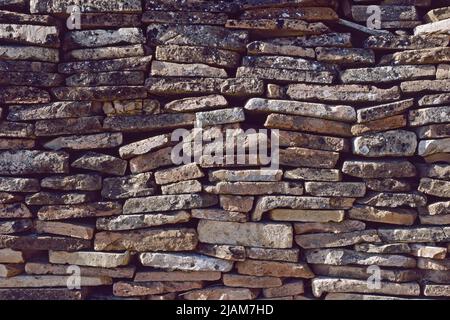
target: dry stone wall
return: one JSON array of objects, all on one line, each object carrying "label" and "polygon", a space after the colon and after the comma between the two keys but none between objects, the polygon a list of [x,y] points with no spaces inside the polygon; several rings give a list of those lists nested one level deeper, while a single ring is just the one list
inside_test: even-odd
[{"label": "dry stone wall", "polygon": [[[447,1],[417,0],[236,0],[232,1],[176,0],[0,0],[0,299],[99,299],[122,298],[157,299],[361,299],[450,298],[450,61],[450,7]],[[212,163],[205,153],[208,148],[219,154],[231,145],[212,139],[227,131],[239,135],[240,129],[270,129],[279,144],[278,166],[261,174],[264,161],[240,163],[222,157],[223,163]],[[170,136],[175,129],[187,129],[185,147],[195,141],[202,127],[202,156],[191,163],[175,163],[172,156],[177,145]],[[239,146],[253,156],[249,135]],[[264,135],[258,130],[252,137],[263,143]]]}]

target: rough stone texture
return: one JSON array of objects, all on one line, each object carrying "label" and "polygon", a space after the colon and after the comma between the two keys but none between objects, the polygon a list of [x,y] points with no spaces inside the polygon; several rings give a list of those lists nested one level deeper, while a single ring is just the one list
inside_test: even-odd
[{"label": "rough stone texture", "polygon": [[[89,0],[0,0],[0,300],[129,300],[228,300],[279,299],[283,300],[336,299],[370,300],[449,299],[450,201],[450,11],[445,1],[419,0],[230,0]],[[83,289],[67,290],[74,271],[80,270]],[[381,10],[380,28],[373,28],[374,19],[373,4]],[[373,275],[380,275],[380,287],[367,285]],[[76,16],[73,5],[79,5],[80,25]]]}]

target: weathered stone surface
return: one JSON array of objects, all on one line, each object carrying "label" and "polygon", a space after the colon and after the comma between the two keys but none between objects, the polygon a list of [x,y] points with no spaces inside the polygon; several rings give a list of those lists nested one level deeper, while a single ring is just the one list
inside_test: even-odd
[{"label": "weathered stone surface", "polygon": [[105,178],[103,181],[103,185],[101,193],[103,197],[110,199],[116,199],[136,197],[143,196],[148,196],[154,194],[155,190],[152,186],[152,173],[148,172],[149,173],[145,173],[117,178]]},{"label": "weathered stone surface", "polygon": [[157,184],[167,184],[180,181],[193,179],[200,178],[204,176],[204,174],[195,162],[190,164],[187,164],[182,166],[155,172],[155,180]]},{"label": "weathered stone surface", "polygon": [[165,166],[174,165],[171,157],[172,151],[172,147],[165,147],[167,148],[160,149],[156,151],[147,153],[133,158],[130,161],[130,169],[133,174],[141,173],[156,169],[160,167]]},{"label": "weathered stone surface", "polygon": [[88,135],[80,136],[74,136],[60,137],[52,140],[44,144],[45,148],[53,150],[67,149],[78,150],[104,149],[113,148],[118,146],[122,144],[123,138],[122,133],[101,133],[99,134]]},{"label": "weathered stone surface", "polygon": [[364,198],[360,198],[356,200],[357,203],[372,206],[386,207],[390,207],[394,208],[402,206],[408,206],[413,208],[422,206],[426,205],[427,199],[426,197],[418,193],[395,193],[381,192],[383,193],[369,192]]},{"label": "weathered stone surface", "polygon": [[300,223],[294,223],[294,230],[296,234],[315,233],[319,232],[320,233],[345,233],[364,230],[366,225],[363,222],[355,220],[344,220],[340,222],[322,222]]},{"label": "weathered stone surface", "polygon": [[251,98],[246,104],[244,108],[249,111],[269,113],[282,113],[303,116],[349,122],[355,121],[355,111],[353,107],[342,105],[335,106],[315,103],[310,103],[285,100],[271,100],[259,98]]},{"label": "weathered stone surface", "polygon": [[447,198],[450,198],[450,182],[441,180],[426,178],[421,178],[418,190],[424,193],[435,196]]},{"label": "weathered stone surface", "polygon": [[9,248],[3,248],[5,249],[0,249],[0,263],[6,263],[17,264],[24,263],[25,259],[24,255],[21,251],[17,251]]},{"label": "weathered stone surface", "polygon": [[6,289],[0,289],[0,299],[5,300],[67,300],[82,300],[86,298],[86,290],[71,290],[64,288],[10,288]]},{"label": "weathered stone surface", "polygon": [[32,194],[25,197],[25,203],[28,205],[48,205],[71,204],[77,204],[89,202],[95,200],[95,197],[90,193],[70,193],[52,192],[43,191],[36,193]]},{"label": "weathered stone surface", "polygon": [[252,216],[252,220],[257,221],[261,220],[262,215],[264,212],[279,208],[302,209],[320,210],[325,209],[347,209],[352,206],[355,199],[353,198],[347,198],[343,197],[339,198],[315,197],[293,196],[264,196],[259,198],[255,206]]},{"label": "weathered stone surface", "polygon": [[342,175],[340,171],[336,169],[325,169],[303,168],[298,168],[291,170],[286,170],[284,173],[284,178],[288,179],[299,180],[327,181],[342,181]]},{"label": "weathered stone surface", "polygon": [[65,49],[81,48],[86,47],[90,48],[95,47],[109,46],[113,45],[134,44],[145,43],[145,38],[142,30],[137,28],[121,28],[116,30],[103,30],[99,29],[95,30],[71,31],[65,34],[64,45]]},{"label": "weathered stone surface", "polygon": [[[439,64],[437,67],[436,75],[436,79],[449,79],[450,77],[450,65],[448,64]],[[442,59],[449,60],[450,60],[450,58]]]},{"label": "weathered stone surface", "polygon": [[55,47],[59,47],[59,34],[57,28],[53,26],[19,25],[21,24],[0,24],[0,39],[7,42],[11,43],[28,44],[42,46]]},{"label": "weathered stone surface", "polygon": [[280,149],[279,154],[279,163],[283,165],[295,167],[304,166],[316,168],[334,168],[339,158],[339,153],[327,151],[309,149],[294,147],[285,149]]},{"label": "weathered stone surface", "polygon": [[435,259],[423,258],[419,258],[418,261],[418,268],[422,269],[431,270],[442,271],[446,271],[450,270],[450,264],[449,260],[445,259],[438,259],[440,260]]},{"label": "weathered stone surface", "polygon": [[424,295],[427,296],[431,296],[446,297],[450,296],[450,286],[448,285],[425,285],[424,291]]},{"label": "weathered stone surface", "polygon": [[68,154],[64,152],[53,152],[22,150],[15,151],[6,151],[0,152],[0,174],[7,175],[21,175],[41,173],[64,173],[68,172],[69,162]]},{"label": "weathered stone surface", "polygon": [[246,195],[266,195],[280,193],[288,195],[303,195],[303,187],[301,184],[294,182],[218,182],[214,187],[208,188],[208,186],[204,187],[206,192],[210,192],[216,194],[223,194]]},{"label": "weathered stone surface", "polygon": [[[80,274],[83,276],[102,276],[114,278],[133,278],[135,271],[135,267],[129,267],[107,268],[97,267],[79,266],[80,270]],[[25,265],[25,273],[32,275],[69,275],[73,273],[66,265],[60,264],[52,264],[36,262],[27,262]],[[108,256],[109,253],[102,253],[102,256]],[[77,253],[81,253],[82,254],[86,252],[79,252],[73,254],[77,257]],[[125,256],[125,254],[117,254],[119,256]],[[63,252],[66,255],[71,253],[68,252]],[[95,254],[95,252],[87,252],[89,253]],[[110,254],[113,258],[115,254]]]},{"label": "weathered stone surface", "polygon": [[439,123],[450,122],[450,107],[434,107],[430,108],[425,108],[421,109],[411,110],[409,114],[409,124],[412,126],[418,126],[435,123]]},{"label": "weathered stone surface", "polygon": [[277,261],[296,262],[298,261],[299,253],[299,249],[293,248],[295,249],[282,249],[262,248],[255,247],[251,248],[245,248],[246,257],[250,259],[259,260],[273,260]]},{"label": "weathered stone surface", "polygon": [[448,104],[450,101],[450,93],[443,93],[441,94],[437,94],[425,95],[418,100],[418,105],[421,106],[428,106],[433,105]]},{"label": "weathered stone surface", "polygon": [[158,115],[132,116],[116,116],[108,117],[104,120],[103,127],[104,129],[109,130],[127,132],[137,132],[154,131],[160,129],[175,128],[188,126],[187,127],[193,126],[194,120],[194,115],[190,114],[160,114]]},{"label": "weathered stone surface", "polygon": [[85,87],[86,86],[97,86],[108,85],[112,83],[117,86],[122,85],[143,85],[145,80],[144,72],[136,71],[119,71],[115,72],[110,72],[92,73],[88,72],[78,73],[70,76],[66,78],[66,85],[69,86]]},{"label": "weathered stone surface", "polygon": [[319,47],[315,49],[317,60],[325,62],[338,64],[343,65],[349,65],[354,66],[375,64],[375,56],[373,51],[369,49],[355,48],[337,48]]},{"label": "weathered stone surface", "polygon": [[12,204],[0,204],[0,218],[30,218],[32,217],[32,213],[30,211],[27,207],[27,206],[22,203],[16,203]]},{"label": "weathered stone surface", "polygon": [[376,49],[389,50],[408,50],[423,49],[437,47],[444,47],[448,45],[449,39],[443,36],[433,36],[417,35],[413,36],[409,35],[402,35],[398,36],[388,35],[378,35],[376,36],[371,36],[365,41],[364,46],[368,48]]},{"label": "weathered stone surface", "polygon": [[23,272],[23,268],[21,265],[9,264],[0,264],[0,278],[6,278],[13,277],[22,273]]},{"label": "weathered stone surface", "polygon": [[151,67],[151,76],[172,77],[212,77],[225,78],[228,76],[226,71],[223,69],[206,65],[206,64],[197,63],[191,64],[182,64],[178,63],[157,61],[153,61]]},{"label": "weathered stone surface", "polygon": [[398,101],[386,104],[371,107],[363,108],[357,110],[357,119],[358,123],[362,123],[374,120],[382,119],[400,114],[412,106],[413,106],[414,100],[412,99],[408,99],[406,100]]},{"label": "weathered stone surface", "polygon": [[0,235],[0,248],[10,248],[20,250],[47,250],[70,251],[77,251],[82,249],[86,249],[92,246],[89,240],[61,237],[38,236],[32,235],[28,236]]},{"label": "weathered stone surface", "polygon": [[444,124],[438,124],[423,126],[416,129],[416,133],[420,139],[435,138],[443,138],[450,137],[450,124],[446,123]]},{"label": "weathered stone surface", "polygon": [[[419,18],[418,14],[414,6],[404,6],[396,5],[394,6],[378,6],[381,16],[382,21],[387,21],[410,20],[418,20]],[[361,5],[353,5],[351,10],[354,21],[364,22],[370,18],[370,10],[368,10],[369,6]]]},{"label": "weathered stone surface", "polygon": [[440,34],[445,35],[449,35],[450,18],[439,21],[421,25],[414,28],[414,35],[438,35]]},{"label": "weathered stone surface", "polygon": [[[221,221],[240,222],[247,222],[247,217],[246,213],[240,212],[229,211],[220,209],[192,209],[191,212],[193,218],[209,220]],[[236,210],[240,209],[241,211],[245,210],[250,212],[251,208],[243,208],[238,205],[237,204],[236,208],[231,208]],[[251,205],[254,202],[252,201]]]},{"label": "weathered stone surface", "polygon": [[353,138],[353,153],[367,157],[397,156],[411,156],[414,154],[417,147],[417,136],[412,132],[404,130],[395,130],[381,133],[369,134],[361,137]]},{"label": "weathered stone surface", "polygon": [[321,278],[312,279],[312,287],[313,293],[316,297],[320,297],[325,291],[326,293],[333,292],[350,292],[373,293],[409,296],[420,296],[420,287],[418,283],[414,282],[401,284],[388,282],[380,282],[381,288],[370,288],[367,285],[367,281],[363,280],[359,280],[338,278]]},{"label": "weathered stone surface", "polygon": [[231,31],[222,27],[214,26],[192,25],[180,25],[158,24],[149,24],[147,28],[147,37],[149,44],[156,45],[181,45],[202,46],[235,51],[244,51],[248,40],[248,33],[245,31]]},{"label": "weathered stone surface", "polygon": [[244,111],[240,108],[234,108],[230,109],[222,109],[210,111],[197,112],[195,116],[196,118],[196,126],[201,128],[211,126],[223,124],[227,124],[241,122],[245,120],[245,116]]},{"label": "weathered stone surface", "polygon": [[142,213],[146,212],[179,210],[188,209],[194,209],[204,207],[208,207],[217,204],[217,196],[205,194],[194,194],[190,195],[175,195],[153,196],[142,198],[134,198],[126,200],[123,210],[124,214]]},{"label": "weathered stone surface", "polygon": [[346,103],[353,102],[386,102],[400,99],[400,95],[399,88],[396,86],[385,89],[367,85],[336,85],[332,86],[324,85],[298,84],[291,84],[293,85],[288,85],[286,93],[289,97],[295,100],[302,100],[309,101],[313,100],[339,102],[341,101]]},{"label": "weathered stone surface", "polygon": [[44,120],[40,120],[36,122],[34,132],[36,136],[54,136],[66,134],[96,133],[102,130],[101,117],[83,117],[79,118],[60,119]]},{"label": "weathered stone surface", "polygon": [[120,282],[114,283],[113,288],[113,294],[116,296],[123,297],[144,296],[156,294],[161,294],[173,292],[180,292],[195,289],[202,288],[202,281],[193,281],[191,282]]},{"label": "weathered stone surface", "polygon": [[[434,48],[430,49],[410,50],[407,51],[398,52],[382,57],[381,63],[388,64],[413,64],[411,65],[420,64],[433,64],[450,62],[450,51],[446,48]],[[436,77],[442,79],[447,77]],[[443,73],[444,69],[439,72]]]},{"label": "weathered stone surface", "polygon": [[71,166],[75,168],[97,171],[110,174],[117,175],[124,175],[127,167],[127,162],[121,159],[111,156],[94,152],[88,152],[80,157],[76,160],[72,162]]},{"label": "weathered stone surface", "polygon": [[185,180],[187,181],[182,181],[175,183],[161,186],[161,193],[165,195],[168,194],[183,194],[198,193],[202,191],[203,187],[201,183],[197,180]]},{"label": "weathered stone surface", "polygon": [[406,81],[401,83],[400,87],[403,93],[407,93],[430,92],[450,92],[450,80],[446,79],[444,80],[424,80]]},{"label": "weathered stone surface", "polygon": [[307,264],[301,263],[277,262],[273,261],[251,260],[247,260],[242,262],[236,262],[236,266],[238,273],[243,274],[257,276],[289,277],[296,278],[311,278],[315,276],[309,268]]},{"label": "weathered stone surface", "polygon": [[0,131],[1,129],[0,137],[26,138],[34,137],[34,129],[33,125],[29,124],[20,123],[4,121],[0,123]]},{"label": "weathered stone surface", "polygon": [[410,257],[406,257],[402,255],[376,254],[365,253],[344,249],[320,249],[318,250],[308,250],[306,253],[306,259],[308,263],[313,264],[340,265],[346,265],[351,264],[364,265],[368,266],[373,265],[391,267],[395,267],[414,268],[416,265],[416,260]]},{"label": "weathered stone surface", "polygon": [[436,73],[436,68],[433,66],[417,66],[410,65],[406,66],[387,66],[368,68],[348,69],[340,73],[340,78],[343,83],[370,83],[374,82],[378,83],[391,82],[406,80],[411,80],[434,77]]},{"label": "weathered stone surface", "polygon": [[366,192],[366,188],[365,183],[351,182],[305,182],[305,188],[306,192],[312,195],[317,196],[347,197],[360,197],[364,196]]},{"label": "weathered stone surface", "polygon": [[417,244],[411,244],[410,246],[412,250],[411,253],[415,256],[424,258],[437,259],[445,259],[447,252],[447,248],[434,246],[429,246]]},{"label": "weathered stone surface", "polygon": [[198,225],[199,241],[207,243],[218,243],[234,245],[238,245],[273,248],[290,248],[292,245],[292,226],[285,224],[272,224],[246,223],[226,222],[206,220],[201,220]]},{"label": "weathered stone surface", "polygon": [[86,117],[96,115],[100,113],[100,109],[96,107],[96,105],[89,102],[82,102],[75,101],[71,102],[56,102],[49,104],[21,105],[13,105],[9,106],[9,112],[7,116],[7,120],[14,121],[42,120],[49,119],[67,118],[78,117]]},{"label": "weathered stone surface", "polygon": [[159,135],[142,140],[131,143],[121,147],[119,151],[121,158],[126,159],[132,158],[132,157],[145,154],[154,150],[165,147],[171,144],[171,137],[167,134],[162,134],[164,135]]},{"label": "weathered stone surface", "polygon": [[267,119],[264,125],[269,128],[275,128],[289,130],[302,131],[325,134],[330,134],[339,136],[348,137],[352,135],[350,130],[351,126],[346,123],[336,121],[313,118],[306,117],[300,116],[292,116],[280,114],[270,114]]},{"label": "weathered stone surface", "polygon": [[195,271],[216,271],[227,272],[231,270],[234,262],[205,256],[196,254],[180,253],[150,253],[148,252],[140,254],[139,258],[142,265],[152,267],[172,270]]},{"label": "weathered stone surface", "polygon": [[265,171],[257,170],[218,170],[214,171],[209,171],[209,181],[212,182],[224,181],[231,182],[266,182],[277,181],[281,180],[282,174],[283,174],[281,170],[269,170]]},{"label": "weathered stone surface", "polygon": [[149,227],[180,223],[186,222],[190,220],[190,214],[186,211],[176,211],[171,213],[146,214],[136,215],[120,215],[115,217],[107,218],[98,218],[96,222],[96,229],[101,230],[116,231],[127,230],[140,229]]},{"label": "weathered stone surface", "polygon": [[29,139],[24,139],[4,138],[0,138],[0,150],[10,150],[29,149],[33,149],[35,146],[35,140]]},{"label": "weathered stone surface", "polygon": [[[119,71],[137,71],[147,71],[152,57],[150,55],[145,57],[133,57],[104,60],[92,60],[60,63],[58,66],[58,72],[65,74],[73,74],[82,73],[85,75],[77,75],[71,77],[75,80],[82,84],[81,80],[95,77],[95,73],[111,73],[109,79],[120,81],[116,75],[115,79],[112,75],[116,74],[120,75]],[[91,50],[100,50],[101,48]],[[87,48],[82,50],[88,50]]]},{"label": "weathered stone surface", "polygon": [[437,242],[448,241],[449,236],[450,236],[448,228],[440,227],[433,227],[429,228],[422,228],[400,229],[379,229],[378,232],[380,236],[384,242],[415,242]]},{"label": "weathered stone surface", "polygon": [[26,178],[0,177],[0,191],[11,192],[36,192],[40,190],[39,180],[36,179]]},{"label": "weathered stone surface", "polygon": [[56,73],[32,72],[0,72],[0,77],[1,75],[0,84],[3,85],[30,86],[49,87],[54,87],[60,85],[64,80],[62,76]]},{"label": "weathered stone surface", "polygon": [[450,138],[445,138],[447,139],[429,140],[424,140],[420,141],[418,148],[418,154],[421,156],[427,156],[438,153],[446,153],[450,152]]},{"label": "weathered stone surface", "polygon": [[407,123],[407,115],[397,115],[377,120],[356,124],[351,127],[351,131],[354,136],[360,136],[369,133],[373,133],[386,131],[396,129],[402,128],[406,127]]},{"label": "weathered stone surface", "polygon": [[417,212],[413,210],[407,209],[379,209],[374,207],[366,206],[354,205],[348,212],[348,217],[354,219],[375,222],[391,224],[400,225],[413,225],[414,222],[417,216]]},{"label": "weathered stone surface", "polygon": [[308,23],[302,20],[288,19],[281,18],[279,19],[266,19],[244,20],[228,20],[225,26],[231,29],[238,29],[251,30],[254,34],[269,35],[274,37],[281,36],[292,36],[313,35],[317,35],[329,32],[330,30],[326,25],[321,22]]},{"label": "weathered stone surface", "polygon": [[46,48],[34,46],[16,46],[10,45],[8,46],[4,45],[0,45],[0,57],[4,59],[13,60],[30,60],[46,62],[59,63],[59,50],[52,48]]},{"label": "weathered stone surface", "polygon": [[[29,288],[52,287],[66,287],[69,280],[69,276],[34,276],[22,275],[17,277],[5,278],[0,278],[0,288]],[[112,283],[111,278],[105,277],[81,277],[81,286],[85,287],[88,286],[96,286],[109,285]]]},{"label": "weathered stone surface", "polygon": [[168,45],[157,45],[155,53],[156,59],[164,61],[169,61],[183,63],[204,63],[218,67],[235,68],[239,63],[239,54],[235,52],[211,47]]},{"label": "weathered stone surface", "polygon": [[222,94],[226,96],[231,96],[244,97],[263,94],[264,90],[263,81],[255,78],[231,78],[227,79],[217,78],[200,78],[196,79],[184,78],[148,78],[146,81],[146,85],[149,93],[157,95],[163,95],[176,96],[190,94]]},{"label": "weathered stone surface", "polygon": [[78,175],[62,176],[56,176],[46,177],[41,180],[41,187],[46,188],[53,189],[70,191],[74,190],[83,191],[94,191],[102,189],[102,181],[101,176],[94,174],[76,174]]},{"label": "weathered stone surface", "polygon": [[221,277],[221,273],[214,271],[153,271],[149,271],[147,272],[137,272],[134,278],[135,282],[158,281],[203,281],[201,280],[212,281],[219,280]]},{"label": "weathered stone surface", "polygon": [[186,98],[172,101],[168,103],[163,108],[169,112],[189,112],[205,110],[212,109],[220,109],[228,106],[228,102],[223,96],[219,95],[209,95],[207,96]]},{"label": "weathered stone surface", "polygon": [[225,274],[223,277],[223,281],[224,285],[231,287],[236,287],[259,288],[265,288],[278,287],[282,285],[282,282],[280,278],[274,277],[265,276],[259,277],[242,275],[234,274]]},{"label": "weathered stone surface", "polygon": [[89,240],[93,238],[94,231],[94,227],[90,226],[91,225],[80,224],[66,223],[50,221],[35,221],[34,226],[37,233],[47,233],[52,234],[72,237],[74,238],[85,239]]},{"label": "weathered stone surface", "polygon": [[247,288],[240,288],[218,287],[208,288],[197,290],[190,291],[183,294],[183,298],[187,300],[254,300],[257,294],[251,290]]},{"label": "weathered stone surface", "polygon": [[46,206],[40,208],[37,215],[40,220],[58,220],[74,218],[99,217],[117,215],[122,213],[122,207],[119,203],[113,202],[99,202],[95,203],[74,205],[68,205]]},{"label": "weathered stone surface", "polygon": [[100,232],[95,234],[94,247],[96,251],[106,251],[129,250],[141,252],[148,251],[175,251],[194,250],[197,244],[197,234],[194,229],[179,228],[181,229],[148,229],[132,231],[114,232]]},{"label": "weathered stone surface", "polygon": [[[87,13],[91,12],[95,12],[99,13],[104,12],[142,12],[141,2],[137,0],[126,1],[120,0],[112,3],[108,1],[104,0],[93,0],[89,6],[81,6],[80,10]],[[68,8],[73,2],[66,0],[54,0],[50,3],[45,0],[30,0],[30,9],[31,13],[36,13],[40,14],[45,13],[66,13]]]},{"label": "weathered stone surface", "polygon": [[276,38],[265,40],[259,40],[251,42],[247,46],[247,50],[249,54],[263,54],[278,55],[295,56],[309,58],[314,58],[315,54],[314,50],[307,47],[351,47],[350,38],[350,34],[346,33],[327,33],[321,35],[303,36],[288,38]]},{"label": "weathered stone surface", "polygon": [[266,298],[274,298],[288,296],[299,295],[304,293],[304,285],[303,281],[295,280],[297,281],[291,281],[280,286],[273,288],[267,288],[263,289],[263,296]]},{"label": "weathered stone surface", "polygon": [[4,220],[0,221],[0,234],[12,234],[17,233],[24,232],[31,229],[33,226],[32,220],[26,219],[22,219],[20,220]]},{"label": "weathered stone surface", "polygon": [[246,257],[245,248],[242,246],[222,245],[208,244],[200,243],[197,251],[202,254],[226,260],[237,261],[244,261]]},{"label": "weathered stone surface", "polygon": [[327,71],[319,71],[297,70],[290,70],[287,73],[285,69],[268,68],[246,67],[240,67],[237,69],[236,78],[243,78],[250,77],[259,79],[292,82],[320,83],[324,83],[328,84],[333,82],[334,78],[334,73]]},{"label": "weathered stone surface", "polygon": [[49,263],[77,265],[86,266],[108,268],[115,268],[121,266],[127,265],[130,259],[130,255],[128,252],[124,253],[114,253],[92,252],[75,252],[53,251],[49,251]]},{"label": "weathered stone surface", "polygon": [[[127,99],[138,99],[147,97],[147,93],[144,87],[138,86],[101,86],[97,87],[62,87],[54,88],[51,90],[53,94],[58,100],[69,101],[75,100],[78,101],[105,101]],[[45,103],[49,101],[41,101]]]},{"label": "weathered stone surface", "polygon": [[296,243],[301,247],[307,249],[317,248],[340,247],[351,245],[364,242],[372,243],[373,242],[381,242],[376,230],[368,230],[364,231],[360,231],[345,233],[336,234],[330,233],[321,233],[311,234],[297,235],[295,238]]},{"label": "weathered stone surface", "polygon": [[427,210],[428,214],[433,215],[446,214],[450,214],[450,201],[445,201],[447,202],[438,202],[428,205]]},{"label": "weathered stone surface", "polygon": [[400,254],[405,254],[403,253],[410,254],[411,252],[411,248],[409,244],[403,243],[378,244],[362,243],[361,244],[357,244],[354,246],[354,250],[361,252],[371,253],[375,253]]},{"label": "weathered stone surface", "polygon": [[342,169],[343,173],[354,177],[365,178],[391,178],[414,177],[416,174],[416,168],[411,162],[403,160],[397,161],[392,160],[384,161],[373,161],[360,160],[356,161],[344,161]]},{"label": "weathered stone surface", "polygon": [[[67,52],[64,56],[66,61],[71,60],[82,61],[110,59],[115,59],[145,56],[145,50],[144,46],[140,44],[130,45],[108,47],[78,49]],[[66,66],[69,64],[61,64]],[[106,61],[103,62],[106,63]]]}]

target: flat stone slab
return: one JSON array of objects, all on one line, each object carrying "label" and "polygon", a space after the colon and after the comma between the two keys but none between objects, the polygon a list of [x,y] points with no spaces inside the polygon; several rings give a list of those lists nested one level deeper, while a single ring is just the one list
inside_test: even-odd
[{"label": "flat stone slab", "polygon": [[200,220],[197,228],[200,242],[211,243],[216,243],[271,248],[290,248],[292,245],[292,226],[285,224],[276,224],[272,223],[268,224],[254,223],[246,223],[226,222],[206,220]]}]

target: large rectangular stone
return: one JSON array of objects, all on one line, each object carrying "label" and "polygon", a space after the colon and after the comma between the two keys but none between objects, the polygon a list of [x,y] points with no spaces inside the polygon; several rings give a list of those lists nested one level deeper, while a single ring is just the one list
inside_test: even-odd
[{"label": "large rectangular stone", "polygon": [[[137,0],[118,0],[112,2],[108,0],[91,0],[88,5],[80,5],[80,11],[85,13],[94,12],[98,13],[117,12],[137,13],[142,11],[142,6],[141,1]],[[51,0],[50,2],[47,0],[30,0],[30,12],[34,14],[53,13],[66,13],[69,6],[73,5],[73,1],[67,0]]]},{"label": "large rectangular stone", "polygon": [[146,229],[133,231],[111,232],[99,232],[95,234],[94,247],[96,251],[116,251],[129,250],[141,252],[148,251],[185,251],[194,250],[197,244],[197,232],[193,229],[182,228],[178,229]]},{"label": "large rectangular stone", "polygon": [[225,244],[272,248],[290,248],[292,244],[293,231],[291,226],[287,224],[281,224],[269,223],[265,224],[259,223],[248,223],[228,222],[205,220],[200,220],[197,228],[200,242]]},{"label": "large rectangular stone", "polygon": [[51,152],[39,151],[20,150],[16,151],[8,151],[0,152],[0,174],[7,175],[45,174],[54,173],[67,173],[69,169],[69,157],[67,153],[63,152]]},{"label": "large rectangular stone", "polygon": [[53,251],[49,251],[49,263],[75,265],[95,267],[110,268],[115,268],[119,266],[123,266],[128,264],[130,260],[130,255],[128,252],[122,253],[115,253],[93,252],[75,252]]},{"label": "large rectangular stone", "polygon": [[193,271],[210,271],[229,272],[233,266],[233,262],[231,261],[196,254],[182,253],[152,253],[148,252],[140,254],[139,259],[143,266],[172,270]]},{"label": "large rectangular stone", "polygon": [[168,211],[188,209],[193,209],[211,206],[217,204],[218,201],[217,196],[205,194],[193,194],[189,195],[173,195],[153,196],[145,198],[135,198],[126,200],[123,211],[124,214],[140,213],[158,211]]}]

